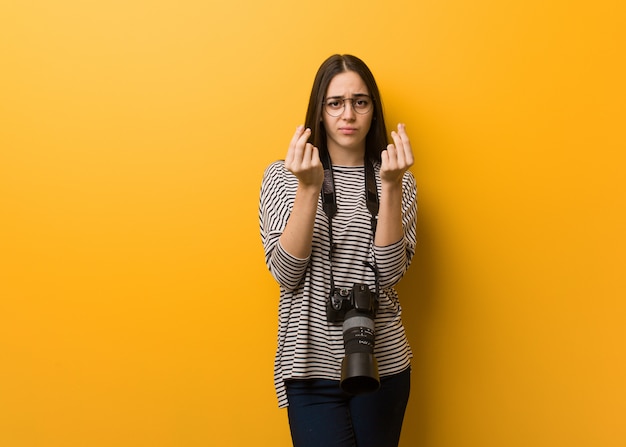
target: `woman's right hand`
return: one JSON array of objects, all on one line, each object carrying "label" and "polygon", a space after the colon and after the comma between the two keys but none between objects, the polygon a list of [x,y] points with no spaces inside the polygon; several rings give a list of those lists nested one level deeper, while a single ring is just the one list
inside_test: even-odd
[{"label": "woman's right hand", "polygon": [[306,129],[302,126],[298,126],[289,146],[284,165],[298,180],[298,185],[292,209],[286,225],[280,238],[280,243],[286,252],[300,259],[304,259],[311,255],[313,231],[317,211],[319,195],[323,183],[324,175],[323,167],[319,155],[318,148],[307,142],[311,134],[310,129]]},{"label": "woman's right hand", "polygon": [[311,130],[301,125],[299,125],[290,143],[284,164],[289,171],[296,176],[299,182],[300,186],[314,188],[318,191],[320,190],[323,182],[324,174],[323,167],[319,155],[318,148],[307,142],[311,134]]}]

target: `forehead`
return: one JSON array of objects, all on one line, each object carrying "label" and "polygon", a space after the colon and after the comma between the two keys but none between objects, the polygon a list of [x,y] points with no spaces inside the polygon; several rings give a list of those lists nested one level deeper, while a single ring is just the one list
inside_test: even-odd
[{"label": "forehead", "polygon": [[349,96],[353,94],[369,94],[369,90],[360,75],[353,71],[349,71],[340,73],[333,77],[328,86],[326,94],[326,97],[336,97],[334,96],[342,97]]}]

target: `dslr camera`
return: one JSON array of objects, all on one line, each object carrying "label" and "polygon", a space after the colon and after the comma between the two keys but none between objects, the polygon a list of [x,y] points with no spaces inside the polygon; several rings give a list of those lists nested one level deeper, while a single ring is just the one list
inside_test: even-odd
[{"label": "dslr camera", "polygon": [[378,298],[377,293],[372,292],[366,284],[355,283],[351,289],[343,288],[334,288],[331,292],[327,304],[327,321],[335,323],[343,321],[343,335],[345,351],[345,356],[342,361],[340,386],[345,392],[355,395],[376,391],[380,386],[377,362],[374,355],[375,337],[375,329],[374,320],[378,307]]}]

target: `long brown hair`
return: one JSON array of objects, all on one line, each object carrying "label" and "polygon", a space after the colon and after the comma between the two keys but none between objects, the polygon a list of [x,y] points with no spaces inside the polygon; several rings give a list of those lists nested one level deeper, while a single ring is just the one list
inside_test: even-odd
[{"label": "long brown hair", "polygon": [[373,100],[374,114],[366,139],[366,156],[372,160],[380,161],[381,152],[387,148],[387,133],[385,124],[381,97],[374,77],[367,65],[360,59],[352,55],[336,55],[331,56],[322,63],[315,77],[306,114],[305,125],[312,130],[310,142],[319,149],[322,155],[327,151],[327,135],[322,121],[323,105],[328,87],[332,79],[338,74],[349,71],[357,73],[365,83]]}]

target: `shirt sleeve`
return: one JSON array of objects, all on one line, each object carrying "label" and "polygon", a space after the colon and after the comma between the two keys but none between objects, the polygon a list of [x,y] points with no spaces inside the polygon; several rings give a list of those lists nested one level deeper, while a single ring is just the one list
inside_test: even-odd
[{"label": "shirt sleeve", "polygon": [[393,244],[386,246],[374,246],[374,254],[376,259],[376,263],[379,271],[380,285],[382,289],[393,287],[400,281],[408,269],[415,253],[416,247],[417,196],[416,182],[411,172],[407,171],[403,178],[402,209],[402,221],[404,233],[403,239]]},{"label": "shirt sleeve", "polygon": [[263,177],[261,188],[259,211],[260,231],[265,254],[266,263],[272,275],[282,288],[289,290],[297,288],[305,274],[309,261],[309,257],[303,259],[295,257],[284,250],[280,244],[279,239],[283,232],[292,209],[295,198],[296,179],[287,177],[291,175],[285,170],[283,161],[278,161],[271,164],[266,170]]}]

